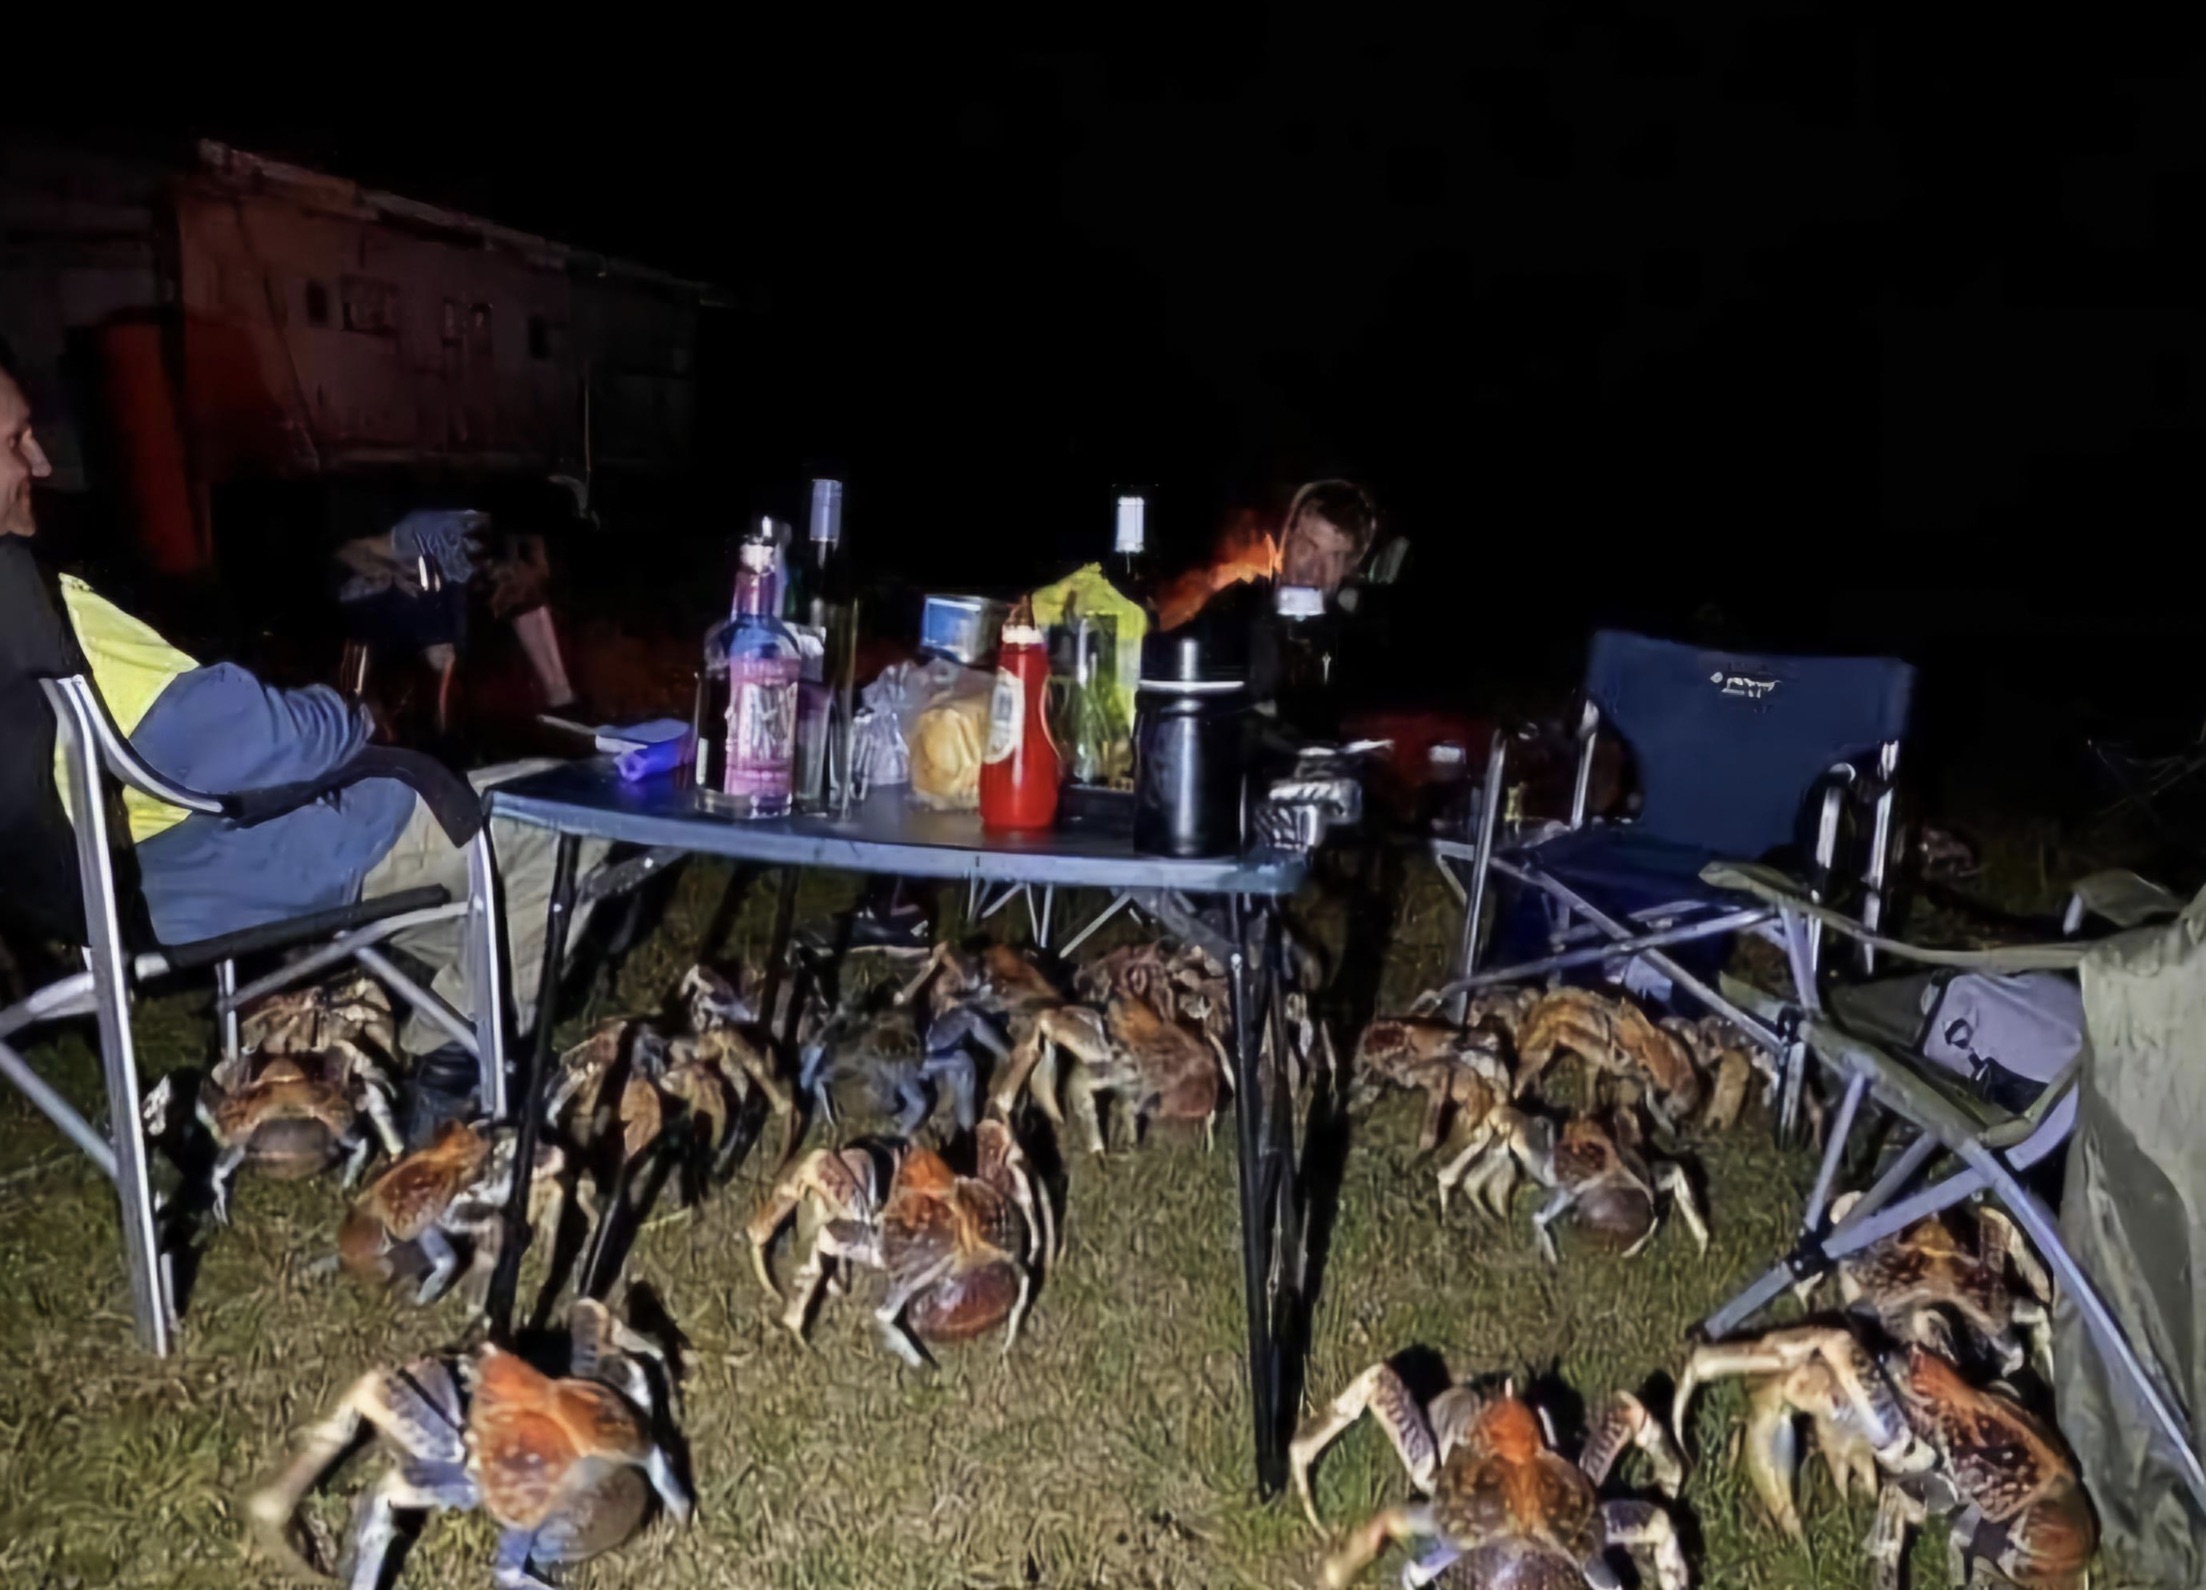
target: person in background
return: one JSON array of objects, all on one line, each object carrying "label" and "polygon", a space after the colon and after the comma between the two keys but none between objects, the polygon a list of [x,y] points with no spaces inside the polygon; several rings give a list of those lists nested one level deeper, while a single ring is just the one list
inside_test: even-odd
[{"label": "person in background", "polygon": [[[479,580],[486,586],[492,615],[511,623],[550,713],[572,713],[577,703],[547,603],[551,572],[543,536],[529,532],[502,536],[503,547],[491,554],[493,518],[475,509],[416,509],[402,515],[386,531],[343,539],[335,555],[345,577],[337,595],[351,638],[363,648],[421,655],[437,679],[436,725],[439,735],[449,732],[452,683],[467,630],[470,590]],[[364,663],[347,672],[346,687],[358,695],[366,684]]]},{"label": "person in background", "polygon": [[[277,690],[230,662],[201,665],[73,577],[54,583],[30,554],[37,524],[31,487],[49,474],[22,388],[0,363],[0,854],[8,869],[0,898],[34,892],[22,886],[40,880],[72,899],[77,884],[64,868],[75,846],[54,800],[53,717],[38,687],[39,679],[88,669],[113,720],[145,761],[168,779],[211,794],[232,794],[317,780],[351,761],[374,732],[370,713],[327,686]],[[466,853],[448,842],[424,802],[402,783],[378,779],[361,782],[249,829],[132,795],[124,801],[129,844],[152,931],[162,944],[187,943],[433,883],[460,899],[467,891]],[[554,842],[546,830],[495,822],[491,828],[505,910],[511,986],[524,1029],[533,1019],[547,922]],[[401,1030],[400,1045],[416,1059],[416,1081],[445,1079],[454,1092],[442,1114],[462,1110],[475,1063],[416,1015]],[[444,922],[391,941],[431,968],[433,989],[468,1014],[459,926]],[[530,770],[516,764],[471,775],[479,789]],[[68,939],[83,929],[49,915],[35,930]],[[606,847],[583,846],[580,865],[593,866]]]}]

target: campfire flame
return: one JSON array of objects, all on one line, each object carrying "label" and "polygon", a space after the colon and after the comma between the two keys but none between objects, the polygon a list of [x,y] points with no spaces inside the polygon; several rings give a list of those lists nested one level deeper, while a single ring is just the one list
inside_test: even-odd
[{"label": "campfire flame", "polygon": [[1222,526],[1209,563],[1190,570],[1167,582],[1155,595],[1160,630],[1172,630],[1194,618],[1220,592],[1238,584],[1275,578],[1281,563],[1281,543],[1255,510],[1237,509]]}]

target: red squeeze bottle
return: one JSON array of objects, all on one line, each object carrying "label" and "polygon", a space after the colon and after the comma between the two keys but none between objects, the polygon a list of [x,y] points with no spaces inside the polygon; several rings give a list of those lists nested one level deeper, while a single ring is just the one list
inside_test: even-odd
[{"label": "red squeeze bottle", "polygon": [[988,744],[978,783],[979,809],[984,827],[1011,830],[1047,829],[1054,821],[1060,784],[1060,761],[1047,724],[1044,700],[1050,669],[1041,629],[1015,620],[1001,631],[996,681],[991,704]]}]

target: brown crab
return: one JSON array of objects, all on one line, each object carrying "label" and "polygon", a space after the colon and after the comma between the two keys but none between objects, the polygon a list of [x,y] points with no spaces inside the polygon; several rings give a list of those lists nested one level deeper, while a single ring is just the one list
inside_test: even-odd
[{"label": "brown crab", "polygon": [[[227,1224],[229,1183],[241,1166],[249,1164],[275,1180],[297,1180],[318,1174],[344,1158],[343,1186],[353,1186],[377,1143],[394,1159],[404,1151],[391,1111],[395,1089],[389,1077],[356,1046],[348,1043],[324,1053],[246,1054],[219,1062],[198,1087],[193,1113],[213,1138],[219,1152],[209,1176],[211,1207],[216,1219]],[[145,1097],[141,1109],[149,1134],[159,1138],[169,1130],[174,1078],[165,1075]],[[372,1130],[372,1137],[360,1129],[363,1115]]]},{"label": "brown crab", "polygon": [[426,1358],[394,1371],[371,1372],[354,1385],[333,1413],[307,1433],[297,1458],[274,1483],[249,1498],[248,1515],[267,1550],[324,1578],[291,1540],[291,1521],[302,1498],[353,1445],[364,1420],[393,1464],[363,1497],[350,1541],[348,1584],[357,1590],[379,1586],[401,1513],[482,1509],[501,1530],[492,1578],[499,1590],[550,1590],[530,1568],[582,1561],[617,1546],[636,1531],[654,1490],[668,1514],[686,1523],[693,1500],[654,1434],[657,1404],[640,1356],[664,1359],[655,1345],[621,1324],[604,1304],[584,1298],[574,1305],[567,1376],[549,1377],[515,1354],[487,1344],[467,1359]]},{"label": "brown crab", "polygon": [[[2007,1215],[1986,1205],[1974,1214],[1974,1247],[1961,1241],[1943,1218],[1933,1215],[1840,1261],[1836,1278],[1847,1310],[1874,1319],[1895,1339],[1922,1345],[1952,1356],[1947,1314],[1957,1317],[1969,1338],[2005,1374],[2014,1374],[2028,1361],[2049,1385],[2051,1378],[2051,1280]],[[1849,1192],[1832,1202],[1831,1220],[1844,1220],[1860,1196]],[[2010,1273],[2025,1289],[2020,1295],[2010,1282]],[[1797,1290],[1805,1297],[1812,1293],[1813,1282]]]},{"label": "brown crab", "polygon": [[1551,1264],[1559,1258],[1548,1227],[1571,1212],[1598,1242],[1632,1257],[1645,1247],[1658,1229],[1661,1197],[1667,1196],[1703,1254],[1710,1238],[1685,1172],[1676,1163],[1645,1157],[1637,1121],[1627,1109],[1615,1113],[1610,1124],[1584,1113],[1568,1119],[1558,1134],[1550,1121],[1515,1116],[1509,1123],[1506,1151],[1552,1194],[1534,1218],[1537,1246]]},{"label": "brown crab", "polygon": [[1085,1006],[1062,1006],[1040,1012],[1020,1046],[999,1069],[990,1094],[990,1111],[1007,1117],[1023,1093],[1031,1097],[1053,1125],[1062,1128],[1057,1053],[1063,1048],[1075,1061],[1064,1086],[1091,1153],[1104,1154],[1108,1147],[1098,1095],[1125,1097],[1137,1127],[1146,1122],[1199,1123],[1210,1144],[1223,1081],[1231,1081],[1231,1065],[1218,1038],[1159,1012],[1151,1002],[1122,993],[1111,996],[1101,1012]]},{"label": "brown crab", "polygon": [[1682,1481],[1682,1467],[1661,1424],[1629,1393],[1614,1396],[1595,1419],[1577,1466],[1556,1454],[1546,1421],[1505,1385],[1497,1396],[1459,1383],[1422,1408],[1388,1363],[1366,1369],[1327,1409],[1298,1433],[1290,1448],[1290,1474],[1312,1524],[1322,1530],[1309,1484],[1309,1468],[1324,1449],[1369,1410],[1386,1430],[1412,1481],[1429,1500],[1419,1506],[1387,1508],[1360,1526],[1324,1565],[1324,1581],[1335,1590],[1352,1583],[1390,1542],[1431,1541],[1437,1548],[1404,1570],[1404,1583],[1425,1585],[1444,1572],[1464,1590],[1560,1590],[1617,1583],[1606,1557],[1613,1549],[1628,1552],[1645,1582],[1682,1590],[1690,1580],[1669,1514],[1651,1501],[1601,1501],[1596,1492],[1625,1448],[1636,1447],[1649,1457],[1659,1488],[1674,1498]]},{"label": "brown crab", "polygon": [[[387,1284],[416,1256],[428,1266],[414,1301],[424,1306],[444,1294],[460,1264],[453,1237],[468,1243],[471,1267],[461,1289],[471,1311],[479,1312],[503,1240],[505,1207],[511,1193],[517,1147],[514,1130],[447,1121],[431,1144],[405,1155],[367,1184],[339,1231],[339,1259],[346,1270],[363,1282]],[[529,1219],[539,1233],[556,1228],[563,1196],[565,1157],[555,1145],[539,1145],[529,1198]]]},{"label": "brown crab", "polygon": [[[732,1121],[757,1087],[784,1122],[784,1156],[795,1137],[795,1102],[756,1043],[738,1028],[720,1028],[670,1039],[649,1023],[617,1018],[604,1022],[558,1060],[560,1075],[546,1106],[546,1119],[584,1146],[601,1141],[618,1123],[623,1164],[634,1163],[665,1137],[677,1116],[700,1126],[706,1152],[718,1160],[735,1146]],[[617,1103],[609,1091],[618,1082]]]},{"label": "brown crab", "polygon": [[781,1180],[747,1228],[755,1265],[768,1291],[781,1298],[766,1255],[780,1229],[794,1217],[803,1254],[782,1317],[782,1324],[802,1341],[814,1300],[833,1260],[842,1260],[884,1271],[890,1292],[874,1315],[889,1348],[913,1368],[925,1365],[917,1340],[961,1341],[1006,1323],[1005,1352],[1014,1344],[1031,1290],[1031,1268],[1055,1242],[1046,1196],[1036,1197],[1023,1153],[1004,1122],[985,1118],[975,1132],[975,1174],[961,1176],[935,1151],[895,1140],[807,1154]]},{"label": "brown crab", "polygon": [[1519,1096],[1532,1088],[1557,1053],[1575,1052],[1596,1075],[1620,1080],[1620,1103],[1642,1103],[1664,1128],[1672,1131],[1697,1108],[1704,1088],[1687,1044],[1674,1033],[1663,1030],[1629,999],[1608,997],[1589,989],[1561,987],[1546,992],[1523,1017],[1519,1035],[1516,1086]]},{"label": "brown crab", "polygon": [[348,1049],[365,1037],[375,1053],[386,1058],[397,1054],[396,1023],[389,997],[380,984],[364,974],[339,982],[316,985],[270,994],[239,1013],[239,1038],[242,1051],[272,1054],[321,1053],[333,1049]]},{"label": "brown crab", "polygon": [[1880,1590],[1897,1590],[1910,1530],[1934,1514],[1955,1515],[1948,1548],[1956,1584],[1980,1584],[1983,1570],[2024,1590],[2077,1590],[2096,1550],[2097,1524],[2075,1467],[2056,1435],[2006,1395],[1973,1387],[1946,1359],[1920,1346],[1906,1346],[1880,1360],[1846,1327],[1812,1325],[1780,1330],[1751,1340],[1704,1345],[1691,1354],[1673,1403],[1681,1447],[1691,1395],[1698,1385],[1723,1376],[1748,1376],[1750,1407],[1745,1453],[1749,1477],[1772,1518],[1795,1539],[1805,1538],[1794,1497],[1794,1417],[1806,1415],[1842,1497],[1856,1482],[1881,1494],[1868,1545]]},{"label": "brown crab", "polygon": [[[1374,1019],[1360,1036],[1353,1062],[1355,1076],[1366,1090],[1383,1086],[1425,1093],[1427,1106],[1418,1141],[1419,1153],[1432,1151],[1454,1117],[1460,1134],[1466,1124],[1473,1129],[1515,1092],[1502,1037],[1482,1028],[1456,1024],[1432,1015]],[[1443,1204],[1449,1183],[1443,1182]]]},{"label": "brown crab", "polygon": [[1707,1015],[1696,1021],[1674,1015],[1663,1019],[1659,1026],[1683,1043],[1693,1063],[1707,1083],[1707,1097],[1698,1125],[1709,1131],[1726,1131],[1738,1120],[1754,1078],[1758,1073],[1765,1082],[1765,1098],[1773,1097],[1780,1078],[1772,1055],[1737,1027],[1721,1016]]}]

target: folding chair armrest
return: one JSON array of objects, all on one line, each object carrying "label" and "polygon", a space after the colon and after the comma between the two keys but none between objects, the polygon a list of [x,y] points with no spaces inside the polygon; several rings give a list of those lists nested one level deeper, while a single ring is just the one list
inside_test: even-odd
[{"label": "folding chair armrest", "polygon": [[260,825],[334,791],[372,778],[390,778],[406,784],[421,796],[445,833],[457,845],[467,844],[482,827],[482,799],[466,780],[426,755],[387,747],[366,746],[340,767],[318,779],[221,796],[191,789],[161,775],[145,761],[117,728],[92,682],[81,674],[62,679],[40,681],[58,718],[87,728],[102,765],[119,783],[154,799],[196,814],[224,817],[245,828]]},{"label": "folding chair armrest", "polygon": [[223,799],[224,811],[242,827],[254,827],[338,790],[370,779],[387,778],[407,785],[421,797],[447,838],[463,847],[479,832],[483,821],[483,799],[467,780],[425,754],[381,746],[367,746],[338,768],[319,779],[243,793]]},{"label": "folding chair armrest", "polygon": [[447,889],[437,885],[426,886],[163,949],[161,953],[168,972],[195,970],[229,960],[310,941],[330,939],[344,932],[401,915],[438,909],[453,904]]},{"label": "folding chair armrest", "polygon": [[81,723],[90,730],[92,746],[108,773],[127,786],[169,805],[205,815],[227,815],[223,798],[192,790],[166,779],[142,760],[115,726],[95,688],[86,676],[74,675],[66,678],[41,680],[41,686],[60,721]]}]

